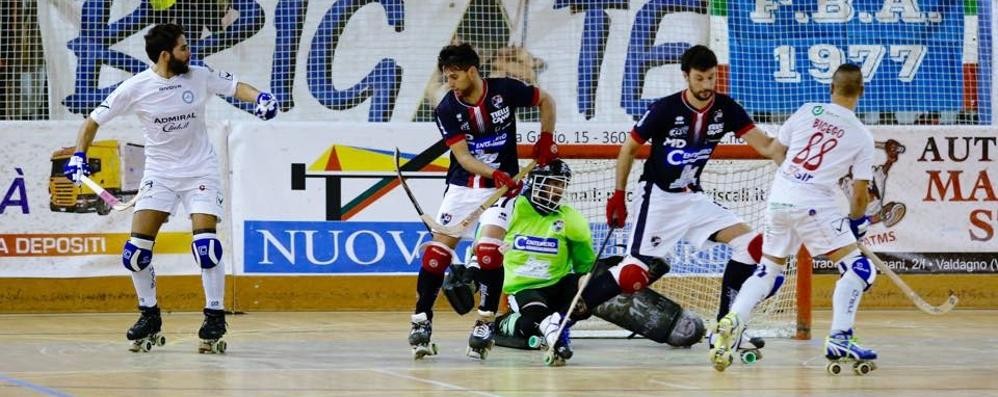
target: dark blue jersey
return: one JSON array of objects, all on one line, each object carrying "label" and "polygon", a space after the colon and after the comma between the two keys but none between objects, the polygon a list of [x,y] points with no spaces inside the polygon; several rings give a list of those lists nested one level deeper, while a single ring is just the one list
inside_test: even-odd
[{"label": "dark blue jersey", "polygon": [[[515,79],[505,78],[485,78],[483,85],[484,94],[476,104],[468,104],[461,101],[453,92],[449,92],[441,101],[435,110],[437,124],[448,146],[461,141],[466,141],[471,155],[488,165],[514,175],[519,171],[516,144],[516,109],[520,107],[532,107],[537,105],[540,91],[532,86]],[[495,187],[493,181],[489,178],[479,176],[464,169],[458,162],[452,152],[446,183],[471,187]]]},{"label": "dark blue jersey", "polygon": [[645,163],[640,180],[653,182],[662,190],[676,192],[699,188],[699,179],[702,171],[715,147],[728,132],[733,132],[739,137],[753,128],[755,124],[742,107],[727,95],[716,93],[711,101],[702,109],[696,109],[686,100],[682,91],[653,102],[631,132],[631,137],[641,144],[650,140],[652,145],[650,157]]}]

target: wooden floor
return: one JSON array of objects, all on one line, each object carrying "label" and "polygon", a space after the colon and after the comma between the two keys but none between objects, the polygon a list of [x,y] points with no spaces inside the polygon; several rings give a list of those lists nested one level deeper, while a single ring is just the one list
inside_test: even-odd
[{"label": "wooden floor", "polygon": [[174,313],[163,316],[168,345],[148,353],[130,353],[123,332],[136,319],[136,314],[0,315],[0,396],[45,395],[140,396],[305,395],[344,396],[705,396],[998,396],[998,311],[959,310],[938,318],[913,311],[861,311],[858,333],[864,343],[880,351],[879,369],[868,376],[826,375],[820,340],[828,326],[829,312],[816,312],[816,338],[810,341],[768,340],[764,360],[752,367],[736,363],[724,373],[716,373],[709,365],[703,343],[691,349],[671,349],[646,340],[575,340],[575,356],[566,367],[545,368],[540,352],[495,348],[484,363],[463,356],[473,318],[440,312],[433,333],[441,354],[419,361],[412,361],[406,339],[409,326],[407,313],[253,313],[229,317],[229,351],[224,355],[196,354],[196,332],[201,320],[199,313]]}]

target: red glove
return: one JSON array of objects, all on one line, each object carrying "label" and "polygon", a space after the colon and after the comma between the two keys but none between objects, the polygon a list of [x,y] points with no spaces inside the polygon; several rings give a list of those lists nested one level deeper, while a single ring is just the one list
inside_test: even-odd
[{"label": "red glove", "polygon": [[554,142],[553,132],[542,132],[538,140],[535,144],[533,150],[533,156],[541,167],[545,166],[557,157],[558,151],[557,145]]},{"label": "red glove", "polygon": [[507,197],[514,197],[519,194],[521,185],[519,181],[515,181],[508,173],[497,169],[492,173],[492,178],[497,188],[506,186],[508,189],[505,195]]},{"label": "red glove", "polygon": [[625,198],[625,191],[617,189],[613,194],[608,201],[606,213],[607,217],[607,223],[610,227],[619,228],[624,227],[627,217],[627,212]]}]

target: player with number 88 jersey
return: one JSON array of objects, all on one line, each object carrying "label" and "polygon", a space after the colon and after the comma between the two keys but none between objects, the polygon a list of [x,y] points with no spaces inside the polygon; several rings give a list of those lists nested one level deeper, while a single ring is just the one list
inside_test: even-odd
[{"label": "player with number 88 jersey", "polygon": [[[827,368],[832,375],[841,372],[843,364],[852,364],[855,373],[862,375],[875,369],[876,352],[858,345],[853,335],[856,312],[862,295],[873,283],[876,273],[869,260],[859,250],[857,239],[863,237],[869,222],[865,214],[868,202],[868,183],[872,178],[872,162],[875,146],[872,134],[853,113],[863,92],[863,76],[857,65],[843,64],[835,72],[831,86],[831,103],[805,103],[780,129],[777,138],[781,146],[786,147],[786,159],[779,168],[771,189],[764,231],[763,256],[756,274],[747,280],[732,304],[731,312],[719,321],[716,331],[728,343],[748,320],[754,306],[771,295],[782,281],[786,258],[797,251],[802,242],[812,254],[825,254],[838,268],[841,275],[833,293],[833,315],[830,335],[826,340],[826,356],[830,361]],[[850,217],[845,217],[836,202],[840,192],[838,181],[851,171],[853,178]],[[722,371],[730,361],[730,345],[721,342],[718,350],[711,353],[715,368]]]}]

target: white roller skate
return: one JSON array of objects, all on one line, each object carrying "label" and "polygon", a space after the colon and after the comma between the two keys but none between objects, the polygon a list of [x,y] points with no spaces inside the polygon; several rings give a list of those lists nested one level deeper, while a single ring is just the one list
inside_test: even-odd
[{"label": "white roller skate", "polygon": [[160,309],[156,306],[151,308],[143,307],[139,307],[141,313],[139,318],[136,322],[126,333],[126,337],[131,343],[129,350],[133,352],[147,352],[151,350],[153,346],[161,346],[165,345],[166,339],[161,333],[162,322],[160,313]]},{"label": "white roller skate", "polygon": [[871,349],[866,349],[859,345],[853,335],[853,331],[851,329],[847,331],[834,333],[826,338],[825,346],[826,352],[826,357],[829,361],[826,367],[827,372],[833,375],[837,375],[841,373],[844,366],[852,366],[854,374],[862,376],[868,374],[877,369],[875,362],[877,358],[877,353]]},{"label": "white roller skate", "polygon": [[730,312],[719,320],[712,335],[715,339],[709,354],[715,370],[722,372],[733,363],[733,351],[735,351],[740,343],[742,333],[744,328],[737,316],[734,312]]},{"label": "white roller skate", "polygon": [[413,359],[418,360],[426,356],[436,355],[438,353],[436,345],[430,341],[432,330],[431,323],[426,313],[420,313],[411,315],[411,330],[408,339],[412,349]]},{"label": "white roller skate", "polygon": [[[762,349],[765,345],[765,340],[761,337],[751,337],[743,330],[738,343],[735,349],[742,363],[747,365],[751,365],[756,363],[763,358]],[[716,333],[710,332],[707,337],[709,349],[714,349],[717,339]]]},{"label": "white roller skate", "polygon": [[469,345],[466,352],[467,357],[485,360],[494,344],[495,322],[495,312],[478,310],[479,318],[472,330],[469,340]]},{"label": "white roller skate", "polygon": [[227,348],[227,343],[222,338],[226,332],[225,314],[224,310],[212,309],[204,309],[203,311],[205,318],[203,323],[198,333],[200,340],[198,348],[198,353],[224,354]]},{"label": "white roller skate", "polygon": [[570,329],[572,322],[567,323],[560,334],[558,332],[562,319],[561,313],[554,313],[541,321],[539,325],[540,330],[544,335],[544,348],[545,352],[544,361],[545,365],[552,366],[564,366],[567,360],[571,358],[574,354],[571,348],[570,337]]}]

